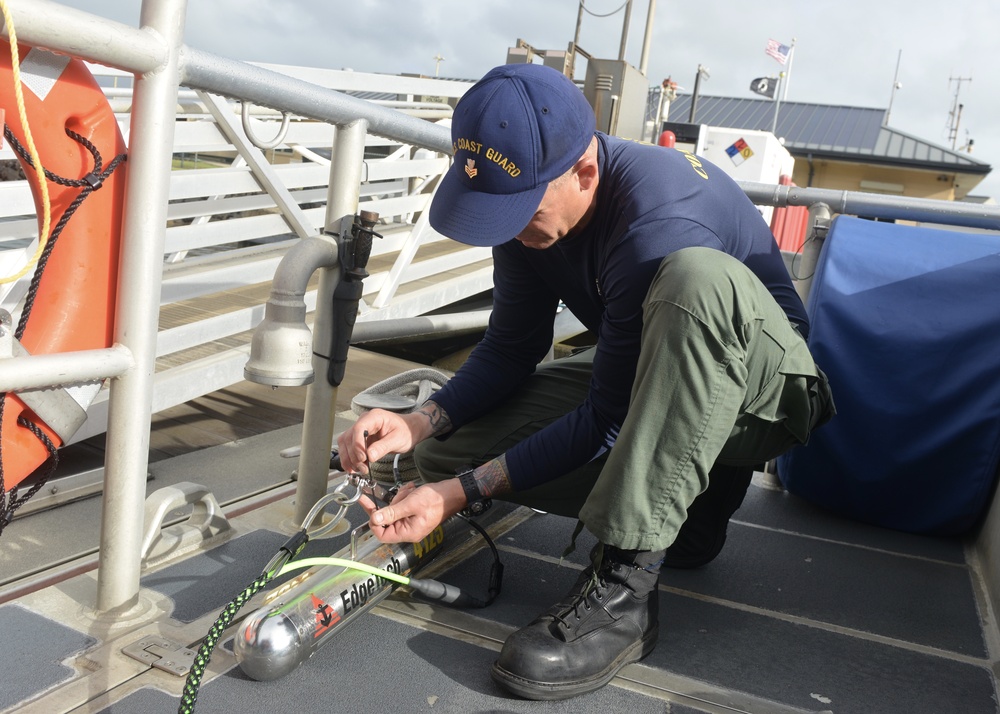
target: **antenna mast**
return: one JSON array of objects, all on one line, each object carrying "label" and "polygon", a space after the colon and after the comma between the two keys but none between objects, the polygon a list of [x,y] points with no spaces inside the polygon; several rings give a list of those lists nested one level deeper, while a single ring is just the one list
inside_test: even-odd
[{"label": "antenna mast", "polygon": [[884,121],[884,125],[888,126],[895,94],[897,90],[902,88],[902,84],[898,79],[901,60],[902,49],[900,49],[898,53],[896,66],[890,98]]},{"label": "antenna mast", "polygon": [[957,138],[959,131],[959,126],[963,105],[958,102],[958,99],[962,82],[966,81],[971,82],[973,77],[957,77],[949,77],[949,88],[952,82],[957,82],[954,95],[952,107],[949,113],[948,137],[951,141],[951,147],[953,151],[956,147]]}]

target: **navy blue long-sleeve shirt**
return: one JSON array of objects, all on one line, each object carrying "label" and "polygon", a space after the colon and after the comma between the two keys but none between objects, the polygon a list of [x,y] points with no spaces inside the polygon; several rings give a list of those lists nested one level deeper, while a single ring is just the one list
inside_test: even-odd
[{"label": "navy blue long-sleeve shirt", "polygon": [[493,249],[494,267],[493,311],[485,337],[451,381],[432,398],[448,413],[455,429],[494,408],[531,373],[552,345],[554,319],[561,300],[598,339],[588,397],[579,407],[508,450],[506,460],[513,488],[521,491],[572,471],[604,453],[613,445],[626,415],[640,347],[642,304],[663,257],[684,247],[701,246],[721,250],[741,261],[753,271],[804,335],[808,317],[786,271],[777,244],[760,213],[733,180],[706,160],[678,150],[640,144],[598,133],[598,175],[597,208],[588,225],[579,233],[543,250],[528,248],[513,239]]}]

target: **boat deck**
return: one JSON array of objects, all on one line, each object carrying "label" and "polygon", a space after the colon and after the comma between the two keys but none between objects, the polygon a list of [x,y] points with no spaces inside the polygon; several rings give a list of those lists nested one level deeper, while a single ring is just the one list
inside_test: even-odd
[{"label": "boat deck", "polygon": [[[837,519],[780,490],[771,476],[759,473],[730,527],[728,544],[717,560],[700,570],[663,572],[660,579],[661,631],[658,647],[644,662],[626,667],[608,688],[573,700],[540,705],[508,696],[491,681],[488,670],[506,635],[548,607],[574,582],[594,541],[584,533],[572,556],[559,560],[576,523],[564,518],[514,508],[491,526],[506,569],[503,593],[490,608],[473,611],[427,605],[398,592],[346,627],[295,672],[273,682],[256,682],[243,675],[231,653],[232,628],[216,651],[198,701],[197,711],[364,711],[525,712],[538,710],[576,712],[809,712],[919,714],[998,712],[996,626],[984,603],[977,566],[964,542],[905,534]],[[122,655],[121,650],[151,635],[196,648],[223,606],[253,580],[287,536],[291,515],[293,461],[280,458],[279,451],[298,443],[302,390],[276,390],[247,385],[211,395],[157,418],[153,435],[150,491],[182,480],[200,483],[212,490],[228,514],[233,531],[208,541],[198,554],[149,569],[143,576],[139,607],[124,616],[100,618],[90,613],[100,500],[93,498],[16,520],[0,542],[7,585],[0,589],[0,626],[7,643],[0,654],[5,686],[0,691],[0,711],[140,713],[176,710],[184,678]],[[343,411],[359,382],[370,384],[411,364],[359,351],[353,357],[337,408]],[[469,557],[433,564],[443,581],[485,592],[490,553],[480,548]],[[347,533],[309,543],[308,554],[332,554],[347,546]],[[46,581],[57,561],[72,576],[54,584]],[[354,526],[364,520],[354,506],[346,518]],[[250,614],[263,594],[239,613]]]}]

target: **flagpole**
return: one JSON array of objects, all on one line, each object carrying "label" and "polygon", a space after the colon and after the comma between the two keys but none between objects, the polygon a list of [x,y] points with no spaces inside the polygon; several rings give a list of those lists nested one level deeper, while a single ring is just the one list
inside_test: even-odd
[{"label": "flagpole", "polygon": [[774,105],[775,104],[772,121],[771,133],[777,136],[776,131],[778,116],[781,100],[781,91],[785,76],[785,72],[780,72],[778,80],[779,84],[778,90],[775,93]]},{"label": "flagpole", "polygon": [[787,101],[788,86],[790,83],[790,76],[792,68],[796,38],[793,37],[791,41],[788,60],[788,64],[786,76],[784,83],[783,95],[782,99]]}]

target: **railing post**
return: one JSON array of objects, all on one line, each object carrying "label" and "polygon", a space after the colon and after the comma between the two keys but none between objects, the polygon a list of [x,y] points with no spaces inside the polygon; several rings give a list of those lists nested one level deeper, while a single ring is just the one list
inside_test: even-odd
[{"label": "railing post", "polygon": [[796,273],[800,277],[797,282],[796,288],[803,303],[807,304],[810,290],[821,250],[830,226],[832,216],[830,208],[827,204],[821,202],[810,205],[808,211],[808,228],[807,237],[802,250],[802,258]]},{"label": "railing post", "polygon": [[[329,470],[337,389],[327,379],[333,327],[333,295],[339,281],[340,265],[320,269],[313,329],[313,365],[315,380],[307,389],[303,427],[302,448],[299,456],[295,522],[301,524],[314,503],[326,493]],[[358,208],[364,156],[365,139],[368,125],[364,119],[335,126],[325,226],[328,233],[348,235]]]},{"label": "railing post", "polygon": [[126,203],[123,218],[123,241],[118,289],[115,341],[127,347],[135,358],[135,367],[114,381],[111,388],[96,605],[99,613],[128,609],[138,601],[141,547],[159,307],[172,156],[176,101],[180,74],[179,62],[187,0],[143,0],[139,24],[161,36],[167,46],[166,61],[161,67],[136,77],[130,133]]}]

